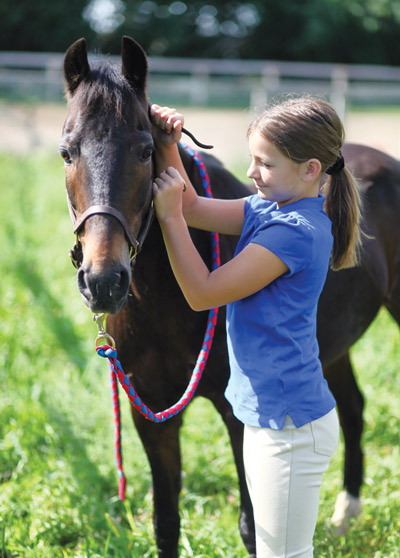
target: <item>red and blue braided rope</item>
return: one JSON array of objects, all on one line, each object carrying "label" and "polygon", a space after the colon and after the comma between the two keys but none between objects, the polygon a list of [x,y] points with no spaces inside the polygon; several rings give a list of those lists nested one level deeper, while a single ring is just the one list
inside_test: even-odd
[{"label": "red and blue braided rope", "polygon": [[[126,478],[123,471],[122,447],[121,442],[121,425],[120,408],[117,379],[126,393],[134,408],[148,420],[158,423],[164,422],[181,412],[190,402],[194,395],[204,370],[212,344],[218,313],[218,308],[213,308],[209,313],[205,335],[199,355],[189,383],[184,393],[177,403],[161,412],[154,413],[145,405],[136,392],[117,358],[117,351],[109,345],[100,345],[96,347],[97,354],[108,359],[110,370],[114,418],[114,431],[115,457],[119,479],[119,497],[123,502],[125,498]],[[197,152],[185,144],[181,144],[185,150],[193,159],[196,165],[206,197],[212,197],[211,187],[207,171],[202,160]],[[212,243],[212,269],[219,267],[220,263],[219,237],[218,233],[211,233]]]}]

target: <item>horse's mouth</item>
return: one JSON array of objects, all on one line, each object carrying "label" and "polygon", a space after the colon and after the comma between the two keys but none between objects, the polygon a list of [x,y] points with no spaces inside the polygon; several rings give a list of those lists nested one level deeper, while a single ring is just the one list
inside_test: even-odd
[{"label": "horse's mouth", "polygon": [[121,311],[126,304],[128,296],[124,297],[125,298],[118,301],[113,300],[109,297],[106,299],[102,297],[101,299],[92,297],[89,298],[81,291],[82,296],[85,303],[92,313],[97,314],[105,313],[111,315],[116,314]]}]

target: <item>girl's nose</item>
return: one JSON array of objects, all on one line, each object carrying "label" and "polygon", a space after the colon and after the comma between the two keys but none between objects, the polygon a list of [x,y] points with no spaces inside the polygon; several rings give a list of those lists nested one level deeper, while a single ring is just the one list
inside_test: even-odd
[{"label": "girl's nose", "polygon": [[255,178],[256,172],[256,168],[252,161],[247,171],[247,177],[250,178]]}]

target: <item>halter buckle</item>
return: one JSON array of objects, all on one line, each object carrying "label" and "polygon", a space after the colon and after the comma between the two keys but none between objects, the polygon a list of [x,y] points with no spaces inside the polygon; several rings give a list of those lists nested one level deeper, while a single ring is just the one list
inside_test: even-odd
[{"label": "halter buckle", "polygon": [[140,244],[136,239],[136,241],[135,245],[131,244],[130,248],[129,257],[130,263],[133,264],[136,260],[136,258],[138,254]]}]

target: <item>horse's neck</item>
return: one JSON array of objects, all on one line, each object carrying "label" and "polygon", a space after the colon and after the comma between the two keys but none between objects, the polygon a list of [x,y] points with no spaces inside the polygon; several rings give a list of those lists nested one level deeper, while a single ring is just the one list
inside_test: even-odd
[{"label": "horse's neck", "polygon": [[132,280],[137,289],[147,291],[157,289],[160,283],[160,278],[164,276],[169,265],[168,257],[160,228],[157,221],[155,219],[143,244],[142,250],[138,255],[132,273]]}]

